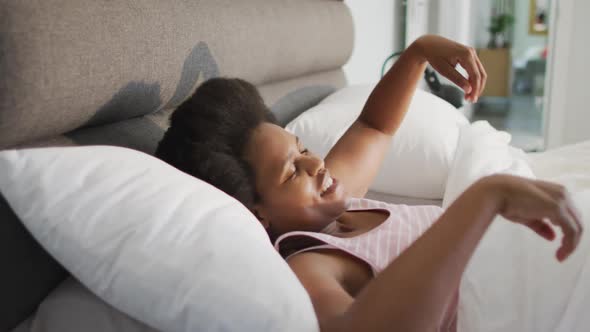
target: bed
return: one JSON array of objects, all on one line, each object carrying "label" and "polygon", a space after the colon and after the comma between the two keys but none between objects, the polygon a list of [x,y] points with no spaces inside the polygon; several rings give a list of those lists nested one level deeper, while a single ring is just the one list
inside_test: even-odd
[{"label": "bed", "polygon": [[[583,304],[589,302],[587,278],[590,261],[586,253],[590,250],[590,242],[586,236],[577,251],[563,268],[551,258],[554,245],[548,245],[527,231],[498,219],[484,238],[465,274],[461,287],[461,298],[459,308],[459,331],[583,331],[589,322]],[[18,332],[95,330],[100,331],[127,331],[150,332],[154,329],[112,307],[74,278],[68,277],[44,298],[34,314],[20,324],[14,331]],[[587,166],[590,162],[590,141],[544,152],[527,154],[534,172],[540,178],[558,182],[568,186],[575,194],[576,202],[582,203],[590,198],[590,177]],[[415,199],[388,194],[368,193],[369,197],[404,204],[443,204],[440,200]],[[585,217],[590,216],[588,205],[579,204]],[[547,278],[533,277],[540,271],[546,274]],[[559,281],[560,287],[551,287]]]},{"label": "bed", "polygon": [[[255,84],[283,126],[347,83],[342,69],[353,49],[353,28],[351,15],[343,1],[307,1],[268,0],[240,1],[221,0],[160,2],[156,1],[126,2],[63,0],[38,3],[0,0],[0,74],[0,149],[87,145],[113,145],[127,147],[151,154],[166,128],[168,115],[204,80],[218,76],[242,77]],[[98,331],[152,331],[147,325],[111,307],[74,278],[32,238],[0,194],[0,261],[4,263],[0,277],[0,331],[76,331],[94,328]],[[497,293],[498,279],[489,279],[489,267],[470,264],[461,291],[460,330],[579,331],[587,322],[574,302],[589,303],[582,281],[589,270],[573,270],[578,278],[561,300],[559,317],[548,314],[557,307],[545,306],[544,298],[525,297],[527,301],[507,305],[503,302],[518,285]],[[537,177],[565,183],[582,192],[590,188],[590,142],[527,156]],[[488,236],[475,256],[477,261],[518,264],[517,257],[493,256],[494,248],[491,244],[501,238],[518,241],[520,235],[498,226]],[[394,203],[443,205],[442,199],[422,199],[372,191],[368,197]],[[514,280],[540,266],[534,264],[512,276]],[[543,285],[538,284],[529,294],[534,294]],[[524,253],[528,242],[521,242]]]}]

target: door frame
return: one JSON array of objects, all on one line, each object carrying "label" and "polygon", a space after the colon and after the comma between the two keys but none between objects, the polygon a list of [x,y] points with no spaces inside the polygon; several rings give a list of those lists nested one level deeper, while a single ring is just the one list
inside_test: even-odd
[{"label": "door frame", "polygon": [[543,101],[543,129],[545,145],[545,149],[549,149],[560,146],[564,144],[564,128],[566,116],[567,96],[569,65],[570,61],[568,61],[571,53],[573,41],[572,38],[574,26],[573,22],[574,6],[574,1],[566,1],[552,0],[551,4],[548,49],[548,54],[547,73],[544,88],[546,92]]}]

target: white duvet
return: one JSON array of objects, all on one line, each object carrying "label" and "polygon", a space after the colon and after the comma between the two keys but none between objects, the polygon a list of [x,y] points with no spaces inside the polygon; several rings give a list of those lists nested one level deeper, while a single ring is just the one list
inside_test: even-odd
[{"label": "white duvet", "polygon": [[[481,241],[466,270],[460,287],[459,331],[588,331],[590,327],[590,235],[584,234],[577,250],[562,264],[556,260],[555,253],[560,237],[551,243],[542,239],[527,228],[497,217]],[[462,129],[456,154],[446,188],[443,206],[448,206],[463,190],[480,177],[493,173],[502,172],[554,181],[563,184],[569,189],[586,225],[590,218],[590,142],[580,144],[536,155],[526,155],[519,150],[508,146],[509,134],[496,131],[485,122],[476,122]]]}]

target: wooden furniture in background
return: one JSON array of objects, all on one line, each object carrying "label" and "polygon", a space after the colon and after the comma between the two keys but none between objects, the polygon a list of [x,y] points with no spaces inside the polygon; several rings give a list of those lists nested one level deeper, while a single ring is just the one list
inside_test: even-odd
[{"label": "wooden furniture in background", "polygon": [[511,62],[510,49],[506,48],[488,49],[477,49],[478,56],[488,75],[486,86],[481,96],[500,97],[508,97],[510,94],[510,74]]}]

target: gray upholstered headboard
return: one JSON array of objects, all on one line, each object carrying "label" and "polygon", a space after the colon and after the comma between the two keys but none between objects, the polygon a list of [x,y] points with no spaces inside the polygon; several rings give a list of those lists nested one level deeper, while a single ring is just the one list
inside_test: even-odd
[{"label": "gray upholstered headboard", "polygon": [[[241,77],[257,85],[267,104],[284,124],[345,83],[342,67],[352,53],[353,33],[350,12],[340,0],[200,0],[159,1],[155,0],[111,1],[103,0],[56,0],[36,1],[0,0],[0,149],[31,147],[106,144],[125,146],[152,153],[167,126],[167,119],[172,110],[190,95],[201,82],[215,76]],[[29,235],[0,194],[0,330],[8,330],[34,311],[38,303],[66,276],[66,272]]]}]

